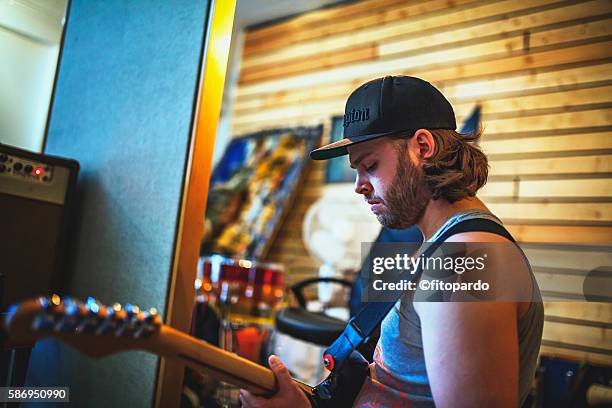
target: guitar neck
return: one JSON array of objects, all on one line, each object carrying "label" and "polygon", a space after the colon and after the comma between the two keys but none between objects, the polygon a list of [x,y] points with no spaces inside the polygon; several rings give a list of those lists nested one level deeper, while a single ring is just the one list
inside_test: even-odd
[{"label": "guitar neck", "polygon": [[272,371],[251,361],[211,345],[163,324],[160,331],[159,336],[154,343],[155,353],[165,357],[179,360],[195,370],[207,372],[222,380],[236,385],[258,395],[272,394],[276,389],[276,380]]},{"label": "guitar neck", "polygon": [[[277,388],[276,380],[272,371],[247,359],[214,346],[161,323],[161,319],[153,312],[143,312],[132,306],[126,311],[118,307],[111,309],[92,301],[85,304],[69,298],[65,301],[56,296],[49,298],[41,298],[24,302],[11,310],[3,323],[8,335],[8,344],[32,344],[38,338],[53,337],[63,341],[91,357],[100,358],[123,351],[134,350],[144,350],[165,358],[175,359],[198,371],[206,372],[221,380],[232,384],[258,395],[268,395],[274,393]],[[313,395],[312,387],[297,381],[296,382],[307,395]]]},{"label": "guitar neck", "polygon": [[[256,395],[271,395],[277,390],[276,380],[273,372],[269,369],[237,355],[211,345],[203,341],[190,336],[171,327],[163,325],[157,338],[151,344],[151,352],[167,358],[178,359],[194,370],[206,372],[223,381],[230,383],[247,390]],[[312,387],[299,381],[294,380],[307,395],[312,395]]]}]

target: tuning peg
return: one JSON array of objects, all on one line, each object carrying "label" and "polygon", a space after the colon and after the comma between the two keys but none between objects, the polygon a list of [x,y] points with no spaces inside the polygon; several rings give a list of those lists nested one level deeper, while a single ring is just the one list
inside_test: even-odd
[{"label": "tuning peg", "polygon": [[121,313],[120,320],[115,331],[115,336],[128,336],[134,333],[137,328],[138,321],[137,317],[140,310],[138,306],[128,303],[126,303]]},{"label": "tuning peg", "polygon": [[[127,303],[124,307],[119,303],[114,303],[111,307],[107,307],[90,297],[83,306],[83,318],[76,327],[76,332],[91,331],[97,335],[103,335],[112,333],[116,336],[128,336],[136,338],[149,336],[159,330],[161,326],[161,319],[155,308],[143,312],[137,305]],[[69,302],[64,306],[67,310],[67,316],[73,316],[73,307]]]},{"label": "tuning peg", "polygon": [[124,310],[126,314],[126,321],[129,325],[130,324],[133,317],[134,317],[138,314],[140,310],[138,306],[127,303],[124,308]]},{"label": "tuning peg", "polygon": [[148,312],[144,312],[146,313],[145,321],[151,325],[156,326],[161,326],[161,318],[158,313],[156,308],[150,308]]},{"label": "tuning peg", "polygon": [[42,296],[38,298],[38,302],[41,307],[41,310],[45,311],[49,309],[50,305],[50,299],[44,296]]},{"label": "tuning peg", "polygon": [[38,298],[38,302],[41,308],[40,312],[33,320],[31,328],[36,331],[53,329],[58,317],[58,314],[61,309],[61,299],[58,294],[54,294],[49,297],[42,297]]},{"label": "tuning peg", "polygon": [[41,330],[48,330],[52,329],[55,322],[55,317],[53,314],[53,310],[48,298],[44,297],[41,297],[37,300],[41,307],[41,311],[32,321],[32,330],[38,331]]},{"label": "tuning peg", "polygon": [[62,304],[60,296],[56,294],[54,294],[48,297],[39,297],[38,301],[41,307],[41,311],[45,313],[53,313],[58,312],[61,308],[61,304]]},{"label": "tuning peg", "polygon": [[118,303],[113,304],[113,318],[115,325],[114,335],[118,337],[123,336],[128,328],[129,320],[130,315],[133,313],[133,306],[128,303],[124,308]]},{"label": "tuning peg", "polygon": [[72,298],[68,297],[61,300],[64,306],[64,314],[68,316],[77,316],[79,312],[78,309],[78,301]]},{"label": "tuning peg", "polygon": [[95,335],[103,335],[115,332],[122,318],[122,313],[124,313],[120,304],[119,303],[115,303],[110,307],[101,306],[98,313],[99,317],[99,324],[95,331]]},{"label": "tuning peg", "polygon": [[79,333],[87,333],[94,332],[99,325],[101,319],[100,314],[101,307],[104,305],[100,305],[96,299],[92,297],[88,297],[85,304],[81,304],[79,311],[82,317],[80,324],[75,328],[75,332]]},{"label": "tuning peg", "polygon": [[134,315],[131,321],[132,337],[137,338],[143,337],[143,334],[145,334],[145,327],[146,323],[145,320],[148,313],[140,311],[135,315]]},{"label": "tuning peg", "polygon": [[161,326],[161,319],[157,312],[156,308],[152,308],[146,311],[140,313],[142,321],[141,320],[140,326],[133,334],[134,337],[141,338],[148,337],[157,332],[158,332]]},{"label": "tuning peg", "polygon": [[98,313],[100,309],[100,305],[96,299],[90,296],[86,300],[85,305],[90,315],[98,315]]},{"label": "tuning peg", "polygon": [[54,330],[60,332],[66,332],[75,331],[86,315],[85,306],[78,300],[70,297],[66,297],[60,300],[63,307],[61,315],[54,327]]},{"label": "tuning peg", "polygon": [[115,324],[113,317],[114,311],[112,308],[104,306],[100,306],[98,314],[98,324],[94,331],[95,335],[104,335],[114,330]]},{"label": "tuning peg", "polygon": [[136,330],[144,319],[141,315],[141,313],[140,308],[136,305],[129,305],[131,306],[129,311],[126,310],[126,311],[128,315],[128,327],[130,331],[132,331]]},{"label": "tuning peg", "polygon": [[50,298],[50,304],[55,307],[59,307],[61,303],[61,297],[57,294],[53,294]]}]

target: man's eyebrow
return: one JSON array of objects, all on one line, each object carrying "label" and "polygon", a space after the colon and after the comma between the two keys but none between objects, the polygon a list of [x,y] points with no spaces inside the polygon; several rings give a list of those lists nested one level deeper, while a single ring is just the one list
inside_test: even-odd
[{"label": "man's eyebrow", "polygon": [[355,165],[356,166],[366,157],[372,153],[370,152],[366,152],[360,156],[355,160],[351,162],[349,158],[349,164],[350,168],[355,169]]}]

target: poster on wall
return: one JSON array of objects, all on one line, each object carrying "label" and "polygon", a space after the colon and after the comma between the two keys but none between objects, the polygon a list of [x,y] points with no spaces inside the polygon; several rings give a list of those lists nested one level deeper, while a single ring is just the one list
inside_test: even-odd
[{"label": "poster on wall", "polygon": [[[326,164],[325,179],[327,183],[336,183],[355,182],[355,170],[348,166],[348,158],[345,156],[341,156],[335,158],[329,159]],[[332,123],[330,133],[330,139],[329,144],[340,140],[343,138],[344,122],[344,116],[337,116],[332,118]]]},{"label": "poster on wall", "polygon": [[263,131],[234,138],[226,149],[221,160],[213,172],[207,203],[205,236],[201,248],[202,255],[219,254],[230,257],[258,260],[264,258],[276,231],[294,197],[307,164],[309,152],[319,144],[323,126],[317,126]]}]

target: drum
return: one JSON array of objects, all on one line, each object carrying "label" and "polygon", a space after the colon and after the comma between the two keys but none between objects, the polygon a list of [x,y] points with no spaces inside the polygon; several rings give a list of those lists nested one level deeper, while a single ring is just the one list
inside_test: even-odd
[{"label": "drum", "polygon": [[199,262],[196,284],[196,304],[205,304],[216,313],[219,319],[219,345],[225,349],[236,353],[255,362],[262,363],[267,356],[267,346],[276,313],[282,305],[284,294],[284,271],[282,265],[235,259],[215,255],[208,257],[202,257]]},{"label": "drum", "polygon": [[284,297],[284,271],[282,265],[245,260],[238,260],[215,255],[213,256],[200,258],[196,283],[196,298],[198,302],[204,302],[219,310],[222,319],[238,322],[253,323],[265,325],[273,325],[275,313],[281,305]]}]

